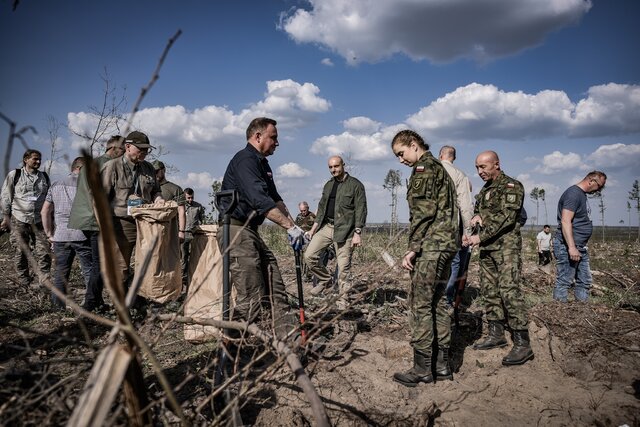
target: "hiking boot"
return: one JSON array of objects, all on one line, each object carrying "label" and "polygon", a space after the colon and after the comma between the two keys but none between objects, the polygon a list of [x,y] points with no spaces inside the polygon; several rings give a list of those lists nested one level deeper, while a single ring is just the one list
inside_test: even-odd
[{"label": "hiking boot", "polygon": [[502,348],[508,345],[504,334],[504,327],[501,321],[489,321],[489,332],[486,338],[482,341],[474,344],[473,349],[478,350],[487,350],[495,348]]},{"label": "hiking boot", "polygon": [[415,387],[420,383],[432,383],[434,380],[431,370],[431,354],[422,353],[418,350],[414,349],[414,364],[412,368],[405,372],[398,372],[393,375],[393,380],[407,387]]},{"label": "hiking boot", "polygon": [[449,363],[449,347],[440,347],[438,351],[435,370],[436,380],[452,380],[453,378],[452,372]]},{"label": "hiking boot", "polygon": [[506,366],[521,365],[534,358],[534,354],[530,346],[530,343],[528,330],[516,330],[513,337],[514,345],[508,354],[502,359],[502,364]]}]

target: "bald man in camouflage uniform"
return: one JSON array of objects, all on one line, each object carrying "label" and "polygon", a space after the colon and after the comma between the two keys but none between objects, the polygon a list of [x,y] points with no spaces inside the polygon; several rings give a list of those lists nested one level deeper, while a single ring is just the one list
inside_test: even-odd
[{"label": "bald man in camouflage uniform", "polygon": [[[421,383],[430,383],[436,380],[452,379],[452,373],[448,363],[448,354],[450,342],[450,319],[447,312],[447,304],[444,295],[450,272],[452,260],[460,246],[459,231],[459,213],[455,185],[442,164],[428,151],[429,147],[417,133],[409,130],[405,130],[398,133],[392,141],[392,149],[402,164],[413,168],[407,191],[407,196],[410,212],[410,226],[408,250],[403,258],[402,267],[410,271],[411,276],[410,311],[411,345],[414,350],[414,366],[407,371],[395,373],[392,379],[408,387],[414,387]],[[437,349],[435,376],[432,370],[432,351],[435,342]]]},{"label": "bald man in camouflage uniform", "polygon": [[524,188],[520,182],[508,176],[501,170],[498,155],[492,151],[486,151],[479,154],[476,159],[476,168],[480,177],[486,182],[476,198],[474,216],[471,221],[472,226],[479,225],[481,229],[477,235],[463,237],[466,245],[480,245],[480,276],[486,316],[489,323],[489,334],[484,340],[475,344],[473,349],[482,350],[505,347],[507,343],[504,334],[505,319],[513,332],[514,347],[502,361],[503,365],[520,365],[534,358],[529,339],[527,314],[520,286],[521,256],[522,242],[519,219],[524,199]]}]

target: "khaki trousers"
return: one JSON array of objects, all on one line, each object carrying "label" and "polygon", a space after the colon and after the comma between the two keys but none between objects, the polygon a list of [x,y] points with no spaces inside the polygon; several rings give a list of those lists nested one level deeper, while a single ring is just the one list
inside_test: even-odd
[{"label": "khaki trousers", "polygon": [[318,279],[318,285],[325,287],[329,286],[331,279],[331,275],[329,271],[322,261],[322,256],[325,249],[333,245],[336,253],[339,275],[338,279],[339,283],[340,293],[348,291],[350,287],[350,273],[353,249],[351,246],[352,239],[350,238],[341,243],[333,241],[334,226],[330,224],[324,224],[314,235],[306,250],[304,259],[310,270]]}]

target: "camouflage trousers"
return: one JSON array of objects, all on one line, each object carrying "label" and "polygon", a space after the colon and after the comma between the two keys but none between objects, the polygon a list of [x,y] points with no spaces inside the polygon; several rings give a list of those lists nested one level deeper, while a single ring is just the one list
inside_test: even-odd
[{"label": "camouflage trousers", "polygon": [[[28,260],[27,254],[23,251],[23,247],[20,242],[26,244],[36,261],[41,274],[46,278],[49,278],[51,263],[51,256],[50,245],[45,234],[42,223],[31,224],[12,219],[11,226],[10,241],[14,250],[13,258],[15,271],[20,285],[27,286],[31,283],[31,269]],[[36,277],[36,282],[41,283],[35,271],[32,275]]]},{"label": "camouflage trousers", "polygon": [[423,252],[416,257],[414,268],[411,272],[412,281],[409,302],[410,311],[409,318],[409,324],[411,331],[411,345],[414,349],[430,354],[435,339],[438,347],[449,347],[450,339],[451,320],[447,312],[447,302],[444,296],[447,283],[449,278],[452,260],[456,252]]},{"label": "camouflage trousers", "polygon": [[512,330],[523,330],[528,328],[527,313],[522,292],[520,288],[521,276],[521,257],[520,252],[504,252],[497,250],[493,251],[480,251],[480,279],[485,308],[486,317],[488,321],[501,321],[506,319]]},{"label": "camouflage trousers", "polygon": [[[275,256],[260,236],[256,229],[230,224],[230,241],[232,245],[229,251],[231,284],[235,287],[237,293],[235,306],[233,310],[233,318],[245,320],[249,322],[256,322],[260,317],[263,306],[270,307],[276,335],[283,340],[289,332],[297,326],[295,315],[291,312],[285,287]],[[216,237],[222,253],[223,233],[219,232]]]}]

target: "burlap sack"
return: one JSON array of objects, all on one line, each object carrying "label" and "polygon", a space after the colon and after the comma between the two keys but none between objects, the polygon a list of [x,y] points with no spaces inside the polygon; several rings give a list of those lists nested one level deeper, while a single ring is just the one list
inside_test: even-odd
[{"label": "burlap sack", "polygon": [[[202,225],[193,230],[189,263],[189,274],[190,280],[188,293],[184,308],[184,315],[188,317],[218,320],[222,320],[223,274],[223,260],[216,239],[218,225]],[[219,337],[221,331],[217,328],[212,326],[192,325],[184,325],[184,335],[186,340],[192,342],[202,342],[212,338]],[[236,291],[232,288],[231,299],[231,308],[234,304]]]},{"label": "burlap sack", "polygon": [[[160,303],[176,300],[180,296],[182,286],[181,275],[180,246],[178,234],[177,203],[173,201],[166,201],[162,203],[142,205],[131,210],[132,216],[136,219],[137,229],[137,238],[135,252],[135,276],[143,274],[142,281],[138,294],[147,299]],[[146,270],[142,271],[142,263],[147,252],[151,251],[152,256]],[[158,240],[153,247],[152,242],[157,234]]]}]

